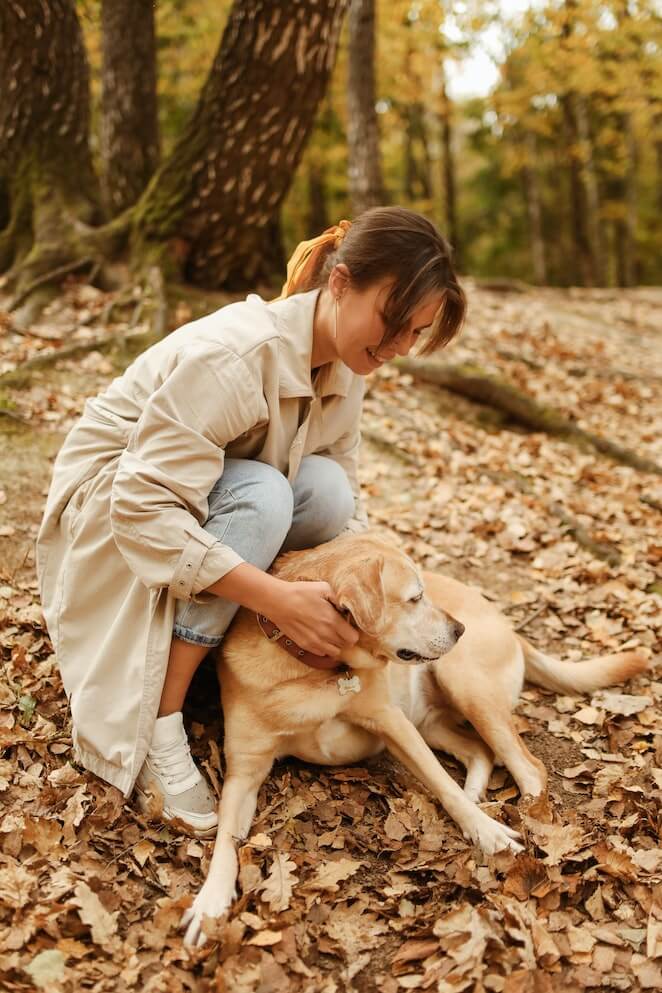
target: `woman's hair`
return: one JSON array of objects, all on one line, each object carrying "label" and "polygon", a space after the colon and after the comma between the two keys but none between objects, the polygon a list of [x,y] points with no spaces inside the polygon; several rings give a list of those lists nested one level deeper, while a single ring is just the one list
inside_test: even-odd
[{"label": "woman's hair", "polygon": [[442,301],[419,353],[428,354],[449,343],[459,332],[466,314],[467,302],[453,266],[451,246],[432,223],[419,213],[400,206],[373,207],[360,214],[351,224],[338,247],[322,254],[317,269],[294,292],[303,292],[326,285],[333,266],[343,262],[349,270],[352,288],[361,291],[386,277],[393,277],[394,281],[384,306],[386,332],[379,347],[388,344],[405,328],[415,309],[431,295],[443,293]]}]

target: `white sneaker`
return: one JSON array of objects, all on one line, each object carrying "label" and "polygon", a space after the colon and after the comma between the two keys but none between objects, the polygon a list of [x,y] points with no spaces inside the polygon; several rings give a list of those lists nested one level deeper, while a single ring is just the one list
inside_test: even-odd
[{"label": "white sneaker", "polygon": [[136,781],[135,787],[138,806],[148,815],[154,815],[154,800],[150,801],[149,792],[163,800],[162,816],[164,820],[179,818],[199,837],[207,837],[215,834],[218,821],[217,810],[218,803],[207,781],[202,775],[191,757],[189,742],[183,724],[183,713],[179,711],[156,719],[155,725],[149,750]]}]

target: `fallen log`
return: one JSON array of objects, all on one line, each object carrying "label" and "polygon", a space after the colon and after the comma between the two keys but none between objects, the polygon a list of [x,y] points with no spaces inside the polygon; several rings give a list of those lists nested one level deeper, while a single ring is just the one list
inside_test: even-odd
[{"label": "fallen log", "polygon": [[401,371],[425,382],[429,382],[506,414],[514,421],[531,430],[540,431],[584,445],[621,463],[645,472],[662,475],[662,467],[652,460],[583,429],[553,408],[539,403],[507,382],[487,373],[479,367],[470,365],[451,366],[419,359],[397,358],[392,361]]}]

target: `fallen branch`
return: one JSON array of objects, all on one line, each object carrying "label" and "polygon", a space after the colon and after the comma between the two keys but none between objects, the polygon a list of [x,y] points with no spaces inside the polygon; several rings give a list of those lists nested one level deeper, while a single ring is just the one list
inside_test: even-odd
[{"label": "fallen branch", "polygon": [[417,359],[399,358],[392,361],[403,372],[411,374],[416,378],[434,384],[505,413],[513,420],[530,429],[577,441],[621,463],[645,472],[662,475],[662,467],[655,462],[599,436],[584,430],[552,408],[540,404],[508,383],[488,374],[479,368],[467,365],[451,366]]}]

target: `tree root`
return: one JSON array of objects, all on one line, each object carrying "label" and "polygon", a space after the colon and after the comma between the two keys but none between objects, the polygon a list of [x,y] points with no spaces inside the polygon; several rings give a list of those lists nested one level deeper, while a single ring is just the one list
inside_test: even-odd
[{"label": "tree root", "polygon": [[60,266],[42,275],[28,283],[19,294],[10,301],[7,308],[9,312],[16,310],[21,306],[35,290],[60,278],[71,272],[93,265],[93,259],[89,258],[84,258]]},{"label": "tree root", "polygon": [[408,373],[419,379],[436,385],[507,414],[511,419],[531,430],[540,431],[584,445],[621,463],[645,472],[662,475],[662,467],[655,462],[597,435],[582,429],[552,408],[540,404],[508,383],[486,373],[479,368],[468,365],[450,366],[417,359],[399,358],[392,361],[403,372]]},{"label": "tree root", "polygon": [[[76,342],[62,348],[45,351],[23,363],[15,369],[0,374],[0,386],[24,387],[29,381],[31,373],[54,365],[61,360],[69,360],[93,351],[105,353],[130,344],[134,350],[141,351],[168,334],[168,302],[162,273],[155,266],[143,275],[146,287],[141,295],[136,298],[136,305],[129,330],[120,336],[113,332],[85,341]],[[146,317],[148,328],[136,330],[138,320]],[[131,298],[122,298],[121,303],[127,303]]]},{"label": "tree root", "polygon": [[28,383],[32,372],[51,367],[60,361],[73,359],[93,351],[105,353],[129,344],[138,346],[142,350],[158,339],[154,335],[150,327],[146,330],[134,330],[122,335],[109,334],[77,343],[58,349],[51,349],[42,353],[23,363],[15,369],[0,374],[0,387],[15,387],[22,388]]}]

